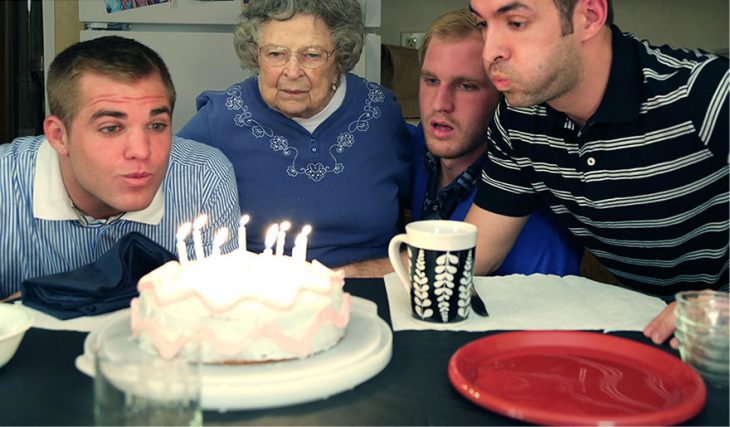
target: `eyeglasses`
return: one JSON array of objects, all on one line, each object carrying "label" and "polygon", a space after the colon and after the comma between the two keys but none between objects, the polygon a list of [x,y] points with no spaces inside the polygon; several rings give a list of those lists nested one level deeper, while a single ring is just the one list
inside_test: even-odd
[{"label": "eyeglasses", "polygon": [[[295,52],[300,65],[306,68],[313,69],[318,67],[327,62],[330,56],[332,56],[334,51],[327,51],[319,47],[305,47]],[[291,52],[287,47],[272,45],[265,45],[258,48],[257,53],[260,58],[268,65],[277,67],[282,66],[288,63],[291,57]]]}]

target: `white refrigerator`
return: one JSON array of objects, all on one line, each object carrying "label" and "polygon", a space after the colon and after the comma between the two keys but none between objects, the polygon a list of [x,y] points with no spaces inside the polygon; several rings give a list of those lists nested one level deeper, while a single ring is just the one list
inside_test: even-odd
[{"label": "white refrigerator", "polygon": [[[173,127],[173,131],[177,132],[195,112],[195,97],[205,90],[222,90],[234,83],[245,79],[250,73],[242,69],[233,48],[233,29],[246,2],[242,0],[169,0],[165,3],[108,13],[104,0],[79,0],[79,18],[86,28],[79,33],[81,41],[110,34],[114,34],[138,40],[158,52],[169,68],[177,93]],[[380,82],[380,58],[381,38],[377,31],[380,26],[381,0],[360,0],[366,25],[366,42],[361,59],[354,72],[372,81]]]}]

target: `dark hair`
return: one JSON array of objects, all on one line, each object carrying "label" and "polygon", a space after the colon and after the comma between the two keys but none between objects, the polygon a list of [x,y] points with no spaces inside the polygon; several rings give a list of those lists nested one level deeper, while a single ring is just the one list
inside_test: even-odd
[{"label": "dark hair", "polygon": [[153,74],[158,73],[166,87],[171,110],[174,109],[176,94],[170,74],[165,64],[158,54],[148,47],[134,40],[116,36],[104,36],[72,45],[59,53],[50,65],[47,83],[48,100],[50,113],[56,116],[68,126],[78,109],[79,81],[83,73],[92,73],[110,77],[126,82],[133,82]]},{"label": "dark hair", "polygon": [[334,57],[340,71],[344,73],[351,71],[359,61],[364,41],[364,25],[362,20],[361,9],[358,0],[252,0],[243,12],[241,21],[234,30],[234,48],[241,61],[242,68],[258,70],[257,53],[257,45],[262,24],[271,19],[282,21],[290,19],[296,15],[312,15],[323,20],[325,25],[329,28],[334,46]]},{"label": "dark hair", "polygon": [[[563,35],[571,34],[573,32],[572,17],[574,10],[578,0],[553,0],[561,15],[561,31]],[[613,22],[612,0],[607,0],[607,16],[605,25],[611,25]]]}]

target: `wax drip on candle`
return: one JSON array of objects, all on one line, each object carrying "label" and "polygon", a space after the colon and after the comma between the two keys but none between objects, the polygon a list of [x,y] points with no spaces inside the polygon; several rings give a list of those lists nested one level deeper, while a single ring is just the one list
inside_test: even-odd
[{"label": "wax drip on candle", "polygon": [[292,251],[292,257],[297,260],[306,261],[307,241],[308,234],[311,232],[312,228],[310,225],[305,225],[302,229],[300,233],[296,238],[294,247]]},{"label": "wax drip on candle", "polygon": [[202,239],[201,229],[207,224],[208,218],[207,214],[203,214],[196,218],[192,224],[193,232],[193,240],[196,260],[201,260],[205,257]]},{"label": "wax drip on candle", "polygon": [[176,248],[178,255],[179,261],[181,265],[188,262],[187,251],[187,247],[185,241],[187,237],[190,233],[192,229],[192,225],[189,221],[180,226],[177,232],[176,237]]},{"label": "wax drip on candle", "polygon": [[213,239],[212,256],[221,256],[221,246],[228,240],[229,232],[229,228],[225,227],[220,228],[215,234]]},{"label": "wax drip on candle", "polygon": [[291,224],[287,221],[283,221],[279,226],[279,231],[277,236],[276,247],[276,252],[275,252],[277,256],[283,256],[285,244],[286,231],[290,230]]},{"label": "wax drip on candle", "polygon": [[265,239],[265,247],[264,254],[274,255],[272,248],[276,242],[278,233],[278,224],[273,224],[268,228]]},{"label": "wax drip on candle", "polygon": [[246,238],[247,240],[246,233],[246,226],[250,219],[250,216],[246,214],[242,216],[240,220],[240,224],[238,230],[238,240],[239,250],[246,251],[246,244],[247,246]]}]

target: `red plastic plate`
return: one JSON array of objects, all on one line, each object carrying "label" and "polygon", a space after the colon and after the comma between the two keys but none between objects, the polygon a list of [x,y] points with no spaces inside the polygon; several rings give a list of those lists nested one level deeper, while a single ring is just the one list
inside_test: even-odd
[{"label": "red plastic plate", "polygon": [[698,374],[679,359],[659,349],[627,339],[597,333],[569,331],[524,331],[496,334],[470,342],[454,353],[449,362],[448,372],[451,383],[466,398],[483,407],[509,417],[541,424],[574,425],[631,425],[676,424],[691,418],[701,410],[706,400],[706,388]]}]

